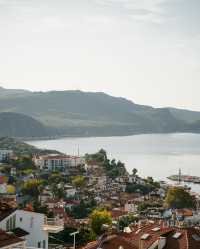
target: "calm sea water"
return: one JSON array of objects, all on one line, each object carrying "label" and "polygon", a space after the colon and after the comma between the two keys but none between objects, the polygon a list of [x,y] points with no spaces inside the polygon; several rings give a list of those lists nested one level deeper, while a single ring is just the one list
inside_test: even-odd
[{"label": "calm sea water", "polygon": [[[187,174],[200,176],[200,135],[196,134],[150,134],[146,135],[138,135],[122,137],[102,137],[80,138],[67,138],[52,140],[29,141],[28,143],[41,148],[51,149],[55,149],[65,153],[74,155],[78,153],[78,149],[81,154],[97,152],[99,149],[103,148],[107,151],[109,156],[125,163],[128,171],[131,172],[133,168],[137,168],[139,175],[144,177],[151,176],[158,180],[166,180],[167,176],[178,173],[178,169],[180,168],[183,174]],[[192,184],[192,189],[200,193],[200,185]]]}]

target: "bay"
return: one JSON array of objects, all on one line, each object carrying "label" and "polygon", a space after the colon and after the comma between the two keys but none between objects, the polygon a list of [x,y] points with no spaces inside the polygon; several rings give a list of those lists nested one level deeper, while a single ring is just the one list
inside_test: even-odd
[{"label": "bay", "polygon": [[[175,134],[151,134],[117,137],[97,137],[75,138],[65,138],[54,140],[50,140],[28,141],[29,144],[39,147],[39,148],[52,149],[58,150],[67,154],[73,155],[77,155],[79,150],[80,155],[84,155],[86,153],[93,153],[102,148],[108,152],[109,157],[119,160],[125,163],[127,170],[131,173],[133,168],[138,168],[138,174],[144,177],[151,176],[158,180],[166,180],[166,177],[177,173],[180,167],[182,174],[186,174],[200,176],[200,134],[191,134],[177,133]],[[190,184],[193,190],[200,193],[200,185],[196,184]]]}]

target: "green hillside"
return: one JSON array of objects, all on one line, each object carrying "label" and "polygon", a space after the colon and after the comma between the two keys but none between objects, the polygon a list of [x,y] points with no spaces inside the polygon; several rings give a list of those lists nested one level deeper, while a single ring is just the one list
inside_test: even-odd
[{"label": "green hillside", "polygon": [[[20,120],[13,116],[16,125],[12,125],[12,117],[4,117],[0,122],[2,126],[2,134],[14,136],[37,136],[41,137],[46,136],[62,135],[71,136],[92,136],[96,135],[101,136],[122,135],[126,135],[142,133],[159,133],[192,131],[191,124],[200,120],[200,113],[190,111],[171,108],[156,108],[136,104],[126,99],[111,96],[104,93],[96,93],[77,91],[61,91],[39,92],[33,92],[21,90],[9,90],[0,88],[0,112],[8,112],[26,115],[29,120],[25,121],[26,125],[20,124]],[[195,132],[200,130],[195,127],[199,124],[194,124]],[[188,128],[188,123],[191,126]],[[30,120],[32,118],[35,120]]]}]

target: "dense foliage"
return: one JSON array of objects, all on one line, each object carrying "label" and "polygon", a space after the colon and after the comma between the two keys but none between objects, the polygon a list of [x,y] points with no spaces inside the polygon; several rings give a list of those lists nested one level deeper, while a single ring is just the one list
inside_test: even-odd
[{"label": "dense foliage", "polygon": [[[74,228],[65,228],[64,230],[57,234],[54,234],[54,236],[50,236],[50,242],[52,243],[61,244],[65,243],[66,244],[72,245],[73,243],[73,236],[70,236],[70,234],[76,231]],[[94,233],[90,228],[84,226],[79,229],[79,232],[76,236],[76,245],[82,245],[86,244],[91,241],[93,241],[96,239],[96,235]]]},{"label": "dense foliage", "polygon": [[25,181],[22,186],[21,192],[25,195],[28,195],[34,197],[38,197],[39,193],[40,195],[42,185],[42,181],[40,180],[35,179],[32,179]]},{"label": "dense foliage", "polygon": [[153,189],[154,191],[154,187],[152,185],[148,184],[137,184],[131,183],[129,184],[128,184],[126,188],[126,192],[131,193],[140,193],[144,195],[145,195],[149,194]]},{"label": "dense foliage", "polygon": [[110,160],[109,158],[108,160],[107,154],[105,150],[101,149],[100,151],[94,154],[87,154],[85,155],[86,161],[89,164],[95,164],[101,166],[105,171],[107,176],[112,177],[110,178],[115,178],[117,177],[126,175],[127,173],[125,166],[121,161],[116,162],[116,160],[114,159]]},{"label": "dense foliage", "polygon": [[76,206],[72,207],[72,209],[67,211],[69,212],[68,213],[72,216],[77,219],[82,219],[88,217],[91,212],[96,208],[96,204],[97,205],[95,200],[94,199],[90,199],[92,200],[86,201],[81,200],[80,204]]},{"label": "dense foliage", "polygon": [[21,141],[20,140],[8,137],[1,137],[0,140],[0,147],[1,149],[5,149],[12,150],[16,155],[20,156],[24,155],[41,154],[57,153],[60,154],[60,152],[53,150],[46,150],[40,149],[28,144]]},{"label": "dense foliage", "polygon": [[138,221],[138,218],[131,214],[127,215],[123,217],[120,218],[118,222],[119,228],[121,230],[122,230],[126,227],[130,225],[130,224],[136,222],[134,221]]},{"label": "dense foliage", "polygon": [[80,188],[84,186],[85,186],[86,182],[86,180],[84,176],[78,175],[73,177],[72,178],[72,183],[75,187]]},{"label": "dense foliage", "polygon": [[111,214],[108,211],[104,210],[94,210],[91,215],[90,217],[91,219],[91,227],[94,232],[98,235],[100,235],[102,232],[102,226],[105,225],[110,225],[112,222]]},{"label": "dense foliage", "polygon": [[165,201],[166,206],[170,208],[191,208],[195,207],[195,199],[194,197],[190,195],[191,194],[182,188],[178,187],[172,187],[174,188],[169,188]]}]

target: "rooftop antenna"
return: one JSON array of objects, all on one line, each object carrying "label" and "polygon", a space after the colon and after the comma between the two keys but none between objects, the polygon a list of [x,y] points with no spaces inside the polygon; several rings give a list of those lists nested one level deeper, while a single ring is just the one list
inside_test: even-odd
[{"label": "rooftop antenna", "polygon": [[180,185],[181,179],[181,169],[179,168],[178,181]]}]

